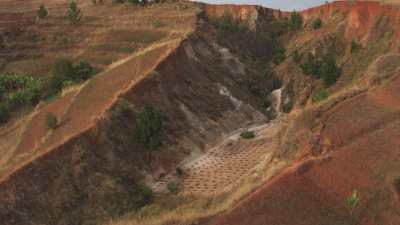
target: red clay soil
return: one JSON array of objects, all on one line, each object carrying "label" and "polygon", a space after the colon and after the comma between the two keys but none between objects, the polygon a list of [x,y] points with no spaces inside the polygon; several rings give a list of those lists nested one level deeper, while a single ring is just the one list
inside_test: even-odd
[{"label": "red clay soil", "polygon": [[40,110],[32,119],[26,129],[21,139],[22,140],[17,149],[13,157],[16,157],[20,154],[27,153],[36,149],[42,144],[43,139],[49,130],[46,125],[46,114],[51,113],[58,118],[62,118],[61,117],[65,111],[69,106],[77,93],[77,91],[71,91],[71,92],[62,97],[40,109]]},{"label": "red clay soil", "polygon": [[[211,219],[208,225],[282,225],[302,225],[359,224],[366,225],[389,224],[400,224],[400,204],[396,183],[400,177],[400,154],[399,150],[400,142],[400,100],[398,92],[400,88],[400,77],[395,81],[381,88],[343,102],[326,113],[321,120],[323,124],[322,139],[332,141],[331,152],[324,157],[311,159],[288,170],[238,204],[233,210]],[[356,189],[360,196],[359,204],[352,213],[346,206],[346,200],[351,194]]]},{"label": "red clay soil", "polygon": [[349,19],[347,25],[345,36],[348,38],[363,38],[364,34],[369,34],[379,19],[386,17],[393,26],[396,37],[400,37],[400,11],[398,6],[390,5],[383,5],[376,1],[338,1],[309,9],[302,12],[301,13],[306,21],[318,17],[323,20],[327,20],[337,13],[342,13],[348,16]]}]

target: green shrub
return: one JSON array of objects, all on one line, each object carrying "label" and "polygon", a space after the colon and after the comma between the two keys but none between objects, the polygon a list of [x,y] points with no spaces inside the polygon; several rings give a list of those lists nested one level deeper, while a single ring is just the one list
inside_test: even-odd
[{"label": "green shrub", "polygon": [[322,61],[313,54],[312,53],[308,53],[304,63],[300,66],[304,74],[309,75],[311,75],[316,78],[320,78],[320,70],[323,63]]},{"label": "green shrub", "polygon": [[78,64],[73,67],[74,72],[73,79],[74,80],[79,80],[77,81],[86,80],[90,78],[95,74],[95,70],[94,67],[91,66],[90,63],[85,60],[81,60]]},{"label": "green shrub", "polygon": [[331,86],[336,83],[337,80],[340,76],[342,72],[341,68],[337,66],[336,61],[333,55],[328,55],[324,57],[321,59],[315,56],[311,53],[309,53],[305,61],[301,66],[301,68],[304,74],[308,75],[312,75],[313,77],[318,79],[322,78],[325,86],[327,87]]},{"label": "green shrub", "polygon": [[360,198],[359,197],[357,190],[354,190],[352,194],[348,198],[347,197],[346,204],[350,211],[350,214],[352,214],[355,208],[358,206]]},{"label": "green shrub", "polygon": [[161,144],[161,139],[162,121],[160,113],[152,106],[146,105],[142,111],[138,114],[136,122],[137,122],[136,127],[135,133],[136,141],[141,144],[148,149],[154,149],[158,148]]},{"label": "green shrub", "polygon": [[82,15],[80,9],[79,9],[77,4],[74,0],[70,3],[69,7],[67,17],[69,21],[73,24],[75,24],[79,22],[82,18]]},{"label": "green shrub", "polygon": [[324,100],[328,98],[330,94],[327,90],[324,90],[320,91],[314,95],[313,100],[315,102],[319,102]]},{"label": "green shrub", "polygon": [[340,68],[337,66],[335,58],[332,56],[326,56],[324,60],[324,62],[321,68],[321,75],[324,82],[324,85],[327,87],[331,86],[335,84],[337,80],[340,76],[342,72],[341,68]]},{"label": "green shrub", "polygon": [[43,19],[47,17],[48,15],[48,11],[43,4],[41,5],[40,5],[38,10],[37,11],[37,15],[39,19]]},{"label": "green shrub", "polygon": [[246,131],[242,133],[241,134],[240,136],[245,139],[251,139],[255,137],[255,135],[253,131]]},{"label": "green shrub", "polygon": [[323,23],[321,19],[319,18],[318,18],[312,22],[312,28],[315,30],[320,29],[322,27]]},{"label": "green shrub", "polygon": [[288,23],[288,26],[289,30],[294,31],[296,31],[302,29],[303,25],[303,19],[301,15],[295,11],[293,11],[290,16]]},{"label": "green shrub", "polygon": [[46,125],[48,129],[50,129],[54,130],[58,125],[58,121],[57,117],[53,114],[49,112],[46,115]]}]

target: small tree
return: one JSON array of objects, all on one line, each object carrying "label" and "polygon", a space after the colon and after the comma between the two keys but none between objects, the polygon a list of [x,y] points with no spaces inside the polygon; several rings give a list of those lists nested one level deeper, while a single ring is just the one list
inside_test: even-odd
[{"label": "small tree", "polygon": [[153,106],[146,105],[142,111],[137,117],[135,135],[136,141],[143,145],[146,149],[154,149],[158,148],[161,144],[161,140],[160,135],[161,137],[162,122],[160,113]]},{"label": "small tree", "polygon": [[321,76],[324,82],[324,85],[327,87],[331,86],[336,83],[337,80],[340,76],[342,72],[341,68],[340,68],[337,66],[335,58],[332,56],[327,56],[324,60],[324,62],[321,68]]},{"label": "small tree", "polygon": [[39,19],[43,19],[47,17],[48,15],[48,11],[43,4],[41,5],[40,5],[38,10],[37,11],[37,15]]},{"label": "small tree", "polygon": [[301,66],[301,68],[304,74],[309,75],[311,75],[316,78],[320,78],[321,76],[321,71],[320,73],[321,67],[323,62],[320,59],[310,52],[311,53],[308,53],[304,63]]},{"label": "small tree", "polygon": [[71,3],[70,3],[67,17],[70,22],[74,24],[79,22],[81,20],[82,16],[80,9],[78,7],[77,3],[75,1],[71,1]]},{"label": "small tree", "polygon": [[319,18],[317,18],[317,19],[313,21],[312,26],[313,29],[316,30],[321,28],[323,24],[322,20]]},{"label": "small tree", "polygon": [[50,129],[54,130],[58,125],[58,121],[57,117],[53,114],[49,112],[46,115],[46,125],[48,129]]},{"label": "small tree", "polygon": [[356,207],[358,206],[360,198],[359,197],[357,190],[354,190],[352,194],[347,198],[346,203],[347,206],[349,210],[351,215],[352,215]]},{"label": "small tree", "polygon": [[53,66],[52,71],[52,75],[51,79],[50,84],[52,90],[57,93],[58,92],[62,89],[63,83],[65,80],[70,79],[74,77],[74,68],[71,61],[61,58],[62,59],[57,59]]},{"label": "small tree", "polygon": [[85,60],[81,60],[74,68],[73,79],[76,80],[86,80],[93,76],[95,72],[95,70],[90,64],[90,63]]}]

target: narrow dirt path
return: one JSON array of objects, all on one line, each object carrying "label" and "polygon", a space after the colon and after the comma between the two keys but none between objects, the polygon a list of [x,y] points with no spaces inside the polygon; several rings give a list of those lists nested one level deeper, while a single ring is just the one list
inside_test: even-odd
[{"label": "narrow dirt path", "polygon": [[[278,132],[280,123],[280,118],[270,123],[255,126],[245,129],[241,129],[222,139],[222,141],[202,155],[180,166],[184,177],[179,181],[175,173],[170,174],[160,181],[152,185],[154,190],[160,192],[166,191],[169,183],[181,182],[181,193],[186,194],[191,194],[207,196],[220,194],[228,191],[243,178],[251,174],[254,169],[263,162],[266,157],[271,154],[274,148],[272,143]],[[239,136],[244,130],[249,130],[254,132],[256,136],[254,139],[244,139]]]}]

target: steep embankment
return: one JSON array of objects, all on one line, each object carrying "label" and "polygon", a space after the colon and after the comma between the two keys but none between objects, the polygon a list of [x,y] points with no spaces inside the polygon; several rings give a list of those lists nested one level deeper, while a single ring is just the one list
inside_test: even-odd
[{"label": "steep embankment", "polygon": [[[50,104],[38,108],[26,130],[22,133],[20,145],[5,167],[0,186],[0,219],[10,224],[58,224],[91,224],[137,209],[150,201],[147,189],[140,185],[145,179],[150,183],[161,178],[167,173],[173,171],[181,160],[193,153],[201,153],[222,137],[231,133],[237,129],[266,122],[269,118],[259,110],[262,99],[252,93],[249,87],[274,89],[274,79],[262,79],[257,72],[243,63],[227,49],[216,44],[215,36],[208,30],[213,29],[207,24],[202,24],[184,40],[179,39],[154,44],[113,65],[83,85]],[[134,136],[138,113],[147,105],[152,105],[160,112],[163,122],[162,146],[158,151],[149,155],[144,147],[136,142]],[[43,115],[48,110],[60,116],[61,124],[53,131],[45,131],[42,123]]]},{"label": "steep embankment", "polygon": [[[313,103],[309,98],[320,86],[308,77],[304,77],[295,60],[289,59],[274,69],[283,77],[286,89],[290,84],[293,90],[305,90],[293,93],[295,101],[291,115],[295,117],[292,124],[283,136],[282,152],[295,157],[292,166],[246,198],[230,211],[209,219],[203,224],[216,225],[233,225],[250,224],[254,225],[275,224],[325,224],[358,224],[367,225],[400,223],[399,153],[400,117],[400,100],[398,92],[400,88],[400,66],[397,45],[399,41],[399,18],[400,12],[397,6],[382,5],[377,2],[357,2],[340,1],[301,12],[306,21],[306,29],[289,38],[288,47],[289,51],[296,49],[301,52],[313,51],[318,52],[328,48],[333,37],[343,72],[336,85],[328,89],[331,95],[328,99]],[[309,27],[315,18],[322,18],[324,25],[320,30],[314,30]],[[363,44],[359,52],[351,52],[349,43],[353,40]],[[351,198],[356,191],[356,196]]]}]

